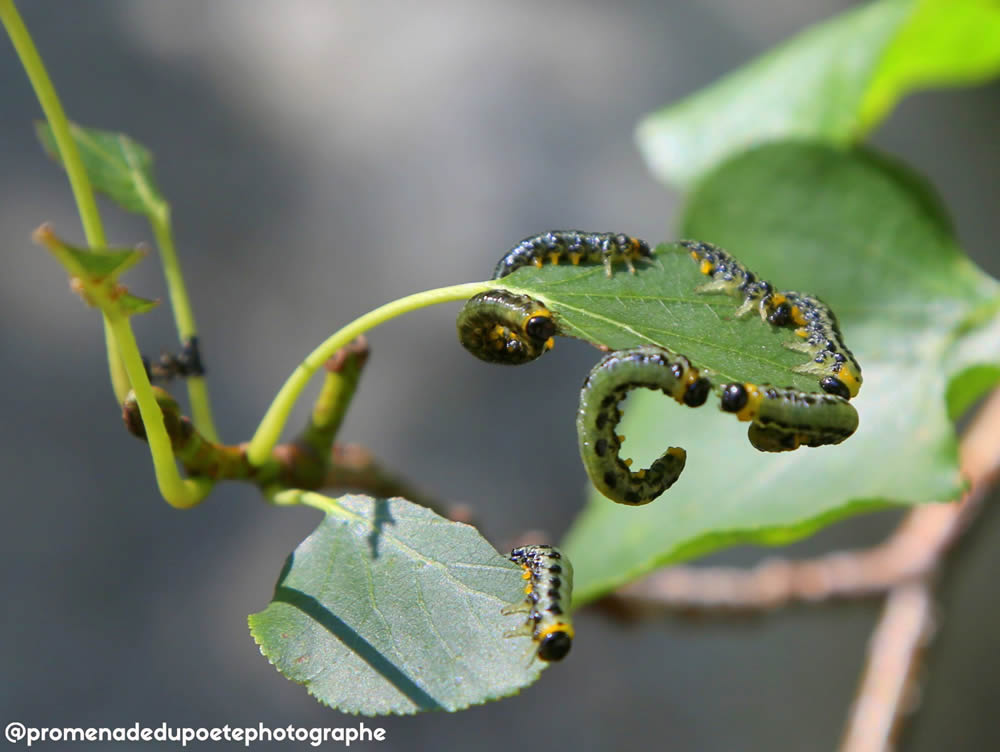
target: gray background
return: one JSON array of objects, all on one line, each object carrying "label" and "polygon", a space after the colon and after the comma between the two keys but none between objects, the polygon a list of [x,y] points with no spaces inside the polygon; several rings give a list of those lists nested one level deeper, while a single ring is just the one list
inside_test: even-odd
[{"label": "gray background", "polygon": [[[828,0],[509,2],[104,2],[72,3],[47,0],[22,7],[70,116],[87,125],[126,131],[156,152],[159,184],[173,204],[176,236],[201,329],[218,425],[230,441],[247,437],[288,372],[317,343],[362,311],[410,292],[485,277],[502,251],[525,235],[548,228],[620,229],[652,240],[669,239],[678,199],[648,176],[630,139],[639,116],[695,90],[802,28],[852,4]],[[195,511],[176,512],[158,498],[146,447],[124,432],[107,381],[100,320],[67,291],[65,275],[28,236],[44,220],[73,241],[83,238],[65,180],[34,144],[30,122],[41,113],[7,42],[2,44],[0,87],[0,229],[7,266],[1,278],[0,370],[5,383],[0,462],[5,488],[0,543],[2,582],[0,720],[39,725],[341,725],[354,720],[322,707],[268,666],[246,631],[245,615],[266,605],[285,556],[318,522],[314,510],[269,508],[247,487],[224,486]],[[739,622],[665,620],[626,628],[583,612],[574,655],[517,698],[456,714],[385,720],[389,749],[508,749],[528,738],[564,740],[566,748],[620,749],[622,736],[676,750],[833,749],[839,736],[878,605],[863,603],[795,609]],[[575,409],[577,384],[595,358],[587,347],[569,342],[529,369],[492,368],[462,353],[453,336],[456,306],[440,306],[393,322],[370,335],[374,355],[343,431],[437,496],[471,504],[485,532],[501,546],[530,526],[560,537],[580,506],[584,476],[570,431],[556,430]],[[973,537],[943,590],[943,630],[931,654],[924,709],[908,733],[908,750],[982,749],[996,734],[998,608],[993,577],[1000,528],[994,514]],[[1000,86],[909,98],[875,139],[931,177],[954,212],[963,244],[983,267],[997,276],[996,132]],[[877,542],[896,517],[886,513],[846,522],[792,548],[797,554]],[[151,355],[176,344],[165,307],[134,322],[141,345]],[[148,240],[145,224],[106,207],[105,223],[114,243]],[[127,277],[138,295],[166,296],[153,258]],[[742,549],[713,559],[749,563],[762,552]]]}]

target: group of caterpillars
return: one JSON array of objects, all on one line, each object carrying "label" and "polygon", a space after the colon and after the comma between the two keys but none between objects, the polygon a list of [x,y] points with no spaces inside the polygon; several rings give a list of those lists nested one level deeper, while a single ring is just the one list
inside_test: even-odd
[{"label": "group of caterpillars", "polygon": [[[811,357],[795,371],[818,376],[821,392],[805,392],[794,388],[734,382],[720,385],[720,408],[749,423],[748,440],[759,451],[776,452],[840,443],[854,433],[858,424],[857,412],[848,400],[858,394],[862,381],[860,366],[845,344],[833,312],[817,298],[792,291],[779,292],[723,250],[705,242],[683,241],[679,242],[709,281],[697,288],[695,292],[725,294],[742,299],[734,314],[739,318],[755,311],[771,326],[792,328],[801,341],[785,345]],[[672,446],[648,468],[634,472],[620,455],[623,438],[615,430],[623,414],[617,405],[633,389],[641,387],[662,391],[680,403],[694,408],[705,404],[715,385],[685,357],[662,347],[648,345],[610,352],[593,368],[582,386],[577,421],[579,448],[584,465],[593,484],[612,501],[629,505],[645,505],[674,484],[684,468],[686,452]],[[530,297],[495,289],[470,298],[457,319],[460,342],[477,357],[490,362],[517,364],[532,360],[552,348],[558,327],[554,315],[544,304]],[[498,262],[492,279],[500,279],[525,266],[541,267],[548,263],[602,264],[608,278],[619,263],[635,274],[635,262],[650,262],[654,255],[646,242],[622,234],[552,231],[522,240]]]}]

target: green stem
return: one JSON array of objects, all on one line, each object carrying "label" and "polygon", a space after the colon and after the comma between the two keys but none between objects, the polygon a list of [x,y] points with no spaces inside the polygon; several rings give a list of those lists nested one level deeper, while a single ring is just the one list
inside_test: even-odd
[{"label": "green stem", "polygon": [[349,518],[353,516],[340,506],[335,499],[315,492],[296,489],[276,489],[266,493],[268,498],[273,504],[281,506],[300,505],[310,506],[323,512],[328,515],[335,515]]},{"label": "green stem", "polygon": [[[207,440],[181,411],[177,402],[167,391],[153,386],[153,393],[162,413],[167,434],[170,440],[175,459],[180,462],[188,476],[196,476],[215,481],[231,480],[250,481],[262,486],[275,484],[287,468],[280,458],[272,458],[270,462],[258,468],[251,467],[246,459],[244,448],[240,445],[229,446]],[[123,416],[127,429],[135,436],[145,441],[147,436],[135,392],[131,391],[123,406]],[[320,485],[302,486],[297,483],[288,483],[289,486],[314,488]]]},{"label": "green stem", "polygon": [[352,400],[369,353],[366,339],[357,339],[326,362],[325,367],[326,374],[307,426],[299,437],[325,465],[329,460],[331,448]]},{"label": "green stem", "polygon": [[295,370],[286,381],[268,409],[248,447],[248,458],[252,465],[259,465],[267,459],[279,438],[291,411],[309,380],[327,359],[358,336],[386,321],[402,314],[435,304],[463,300],[490,288],[489,283],[477,282],[440,288],[411,295],[386,304],[360,317],[331,336],[312,352]]},{"label": "green stem", "polygon": [[[174,243],[170,215],[170,206],[163,202],[158,202],[155,210],[147,214],[159,250],[169,297],[179,338],[182,343],[197,335],[197,327]],[[195,426],[208,441],[218,443],[219,439],[213,418],[206,382],[200,375],[187,378],[187,385],[192,419]]]},{"label": "green stem", "polygon": [[210,400],[207,389],[207,384],[203,376],[191,376],[186,379],[189,400],[193,423],[208,441],[215,443],[221,442],[215,426],[211,410]]},{"label": "green stem", "polygon": [[[69,124],[57,94],[38,52],[13,0],[0,0],[0,21],[3,25],[23,66],[53,133],[54,138],[68,176],[88,245],[92,248],[104,248],[108,245],[90,182],[71,134]],[[117,348],[110,336],[110,324],[105,316],[104,325],[110,375],[116,397],[120,403],[125,399],[129,386]]]},{"label": "green stem", "polygon": [[70,131],[69,125],[59,99],[31,37],[12,0],[0,0],[0,18],[15,48],[50,126],[69,179],[88,243],[92,247],[106,247],[107,243],[91,186]]},{"label": "green stem", "polygon": [[159,250],[170,301],[180,341],[182,342],[197,335],[197,329],[191,304],[187,292],[173,239],[170,207],[162,202],[156,204],[154,209],[147,214]]},{"label": "green stem", "polygon": [[167,433],[161,408],[157,403],[153,389],[145,375],[145,371],[136,342],[127,318],[121,315],[107,316],[112,334],[118,344],[127,373],[131,381],[142,419],[151,453],[158,487],[165,500],[172,506],[183,509],[193,507],[206,497],[214,485],[212,481],[205,478],[183,479],[178,471],[170,439]]}]

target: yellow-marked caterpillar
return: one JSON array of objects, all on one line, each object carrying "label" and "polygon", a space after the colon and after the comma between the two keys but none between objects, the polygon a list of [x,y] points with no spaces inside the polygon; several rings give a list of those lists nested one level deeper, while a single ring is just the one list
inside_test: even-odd
[{"label": "yellow-marked caterpillar", "polygon": [[609,353],[591,370],[581,390],[577,421],[579,449],[583,463],[594,486],[609,499],[626,505],[642,505],[650,502],[676,482],[685,466],[686,452],[682,448],[670,447],[647,469],[631,472],[631,461],[621,459],[620,452],[624,437],[617,435],[615,430],[622,416],[618,405],[632,389],[642,387],[661,390],[682,404],[695,407],[705,404],[712,385],[686,358],[657,346],[643,346]]},{"label": "yellow-marked caterpillar", "polygon": [[493,290],[476,295],[465,304],[457,319],[458,335],[462,345],[475,356],[488,362],[515,365],[521,364],[535,359],[553,346],[556,327],[552,313],[541,303],[528,296],[513,294],[504,290]]},{"label": "yellow-marked caterpillar", "polygon": [[814,375],[820,378],[819,385],[825,392],[848,399],[857,395],[862,382],[860,366],[845,343],[833,312],[817,298],[792,291],[777,292],[770,283],[758,277],[724,250],[711,244],[695,241],[679,241],[704,274],[712,280],[698,287],[696,291],[706,293],[723,293],[744,298],[736,311],[737,318],[756,310],[763,320],[775,326],[794,326],[796,335],[802,338],[802,342],[786,343],[786,347],[809,355],[811,360],[795,368],[796,372]]},{"label": "yellow-marked caterpillar", "polygon": [[832,394],[801,392],[790,387],[780,388],[764,385],[730,383],[722,387],[721,407],[724,411],[736,414],[741,421],[751,421],[748,431],[748,439],[757,450],[767,452],[793,451],[803,445],[813,447],[840,443],[853,434],[858,426],[858,415],[854,407],[843,397]]},{"label": "yellow-marked caterpillar", "polygon": [[582,263],[602,263],[607,277],[611,278],[614,263],[624,263],[630,272],[635,273],[634,262],[652,258],[651,248],[645,241],[620,233],[599,233],[574,230],[548,231],[526,238],[513,247],[497,264],[492,279],[499,279],[524,266],[533,265],[540,268],[546,263],[557,264],[564,259],[575,265]]},{"label": "yellow-marked caterpillar", "polygon": [[537,646],[537,657],[544,661],[560,661],[567,655],[571,648],[574,632],[569,610],[571,602],[573,571],[569,560],[557,549],[548,545],[533,545],[515,548],[508,558],[524,568],[525,598],[523,602],[503,609],[504,614],[527,613],[526,623],[521,627],[508,633],[509,637],[530,635]]}]

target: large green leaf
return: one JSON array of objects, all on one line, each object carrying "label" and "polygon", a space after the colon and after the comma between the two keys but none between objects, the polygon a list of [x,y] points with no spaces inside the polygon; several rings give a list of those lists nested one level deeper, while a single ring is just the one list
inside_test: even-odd
[{"label": "large green leaf", "polygon": [[524,615],[502,615],[503,608],[524,599],[522,569],[498,554],[472,527],[444,519],[429,510],[398,498],[388,500],[346,495],[292,554],[279,578],[272,602],[261,612],[249,616],[250,630],[265,656],[290,680],[302,683],[320,701],[345,712],[368,715],[443,710],[453,711],[516,693],[536,679],[543,664],[533,658],[534,646],[529,637],[507,639],[504,634],[524,623]]},{"label": "large green leaf", "polygon": [[[708,409],[686,410],[644,389],[631,395],[622,426],[632,453],[657,453],[671,443],[688,448],[688,465],[676,485],[647,507],[617,506],[593,491],[588,506],[570,532],[565,546],[576,568],[576,603],[584,603],[655,567],[735,543],[781,544],[869,506],[954,499],[960,491],[955,438],[944,395],[951,382],[949,401],[965,405],[996,382],[1000,328],[998,284],[974,267],[957,246],[945,213],[926,184],[897,165],[870,153],[843,152],[819,145],[788,143],[761,148],[725,164],[706,179],[687,205],[682,234],[722,245],[779,287],[817,294],[831,305],[864,372],[864,387],[853,403],[861,416],[859,432],[842,444],[775,455],[757,453],[726,416]],[[627,321],[633,306],[627,305],[614,315]],[[672,307],[662,317],[673,322]]]},{"label": "large green leaf", "polygon": [[[75,142],[88,177],[94,189],[108,196],[126,210],[149,216],[163,214],[167,209],[167,205],[158,190],[153,177],[153,159],[150,151],[124,134],[82,127],[71,123],[71,134]],[[62,163],[50,126],[45,122],[36,123],[36,135],[50,156]]]},{"label": "large green leaf", "polygon": [[637,130],[637,142],[653,172],[666,182],[686,186],[730,156],[767,141],[797,137],[847,145],[877,125],[900,97],[921,87],[970,84],[987,80],[1000,72],[1000,6],[993,0],[881,0],[848,11],[803,33],[708,87],[643,119]]},{"label": "large green leaf", "polygon": [[863,132],[871,129],[887,116],[893,105],[909,92],[925,87],[976,84],[990,80],[1000,73],[1000,5],[994,0],[918,0],[913,11],[885,51],[873,78],[869,81],[859,113],[859,126]]}]

